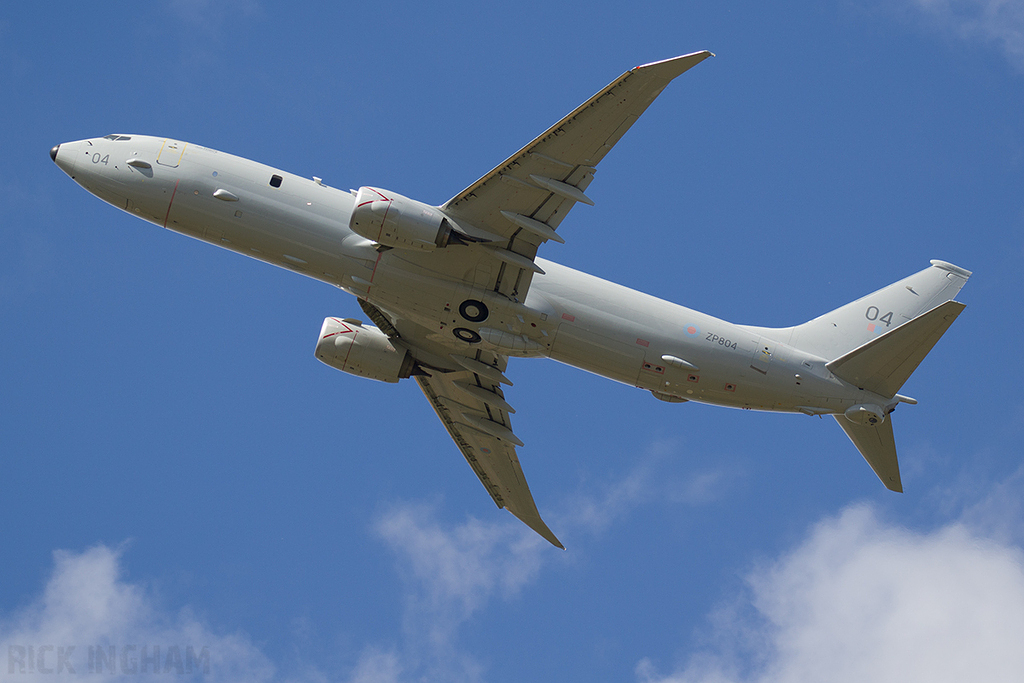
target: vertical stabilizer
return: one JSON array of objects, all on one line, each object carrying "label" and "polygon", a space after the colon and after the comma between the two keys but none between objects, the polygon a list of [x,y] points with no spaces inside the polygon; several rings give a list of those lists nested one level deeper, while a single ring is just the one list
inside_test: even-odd
[{"label": "vertical stabilizer", "polygon": [[972,272],[943,261],[933,260],[930,267],[808,322],[789,329],[790,335],[788,342],[784,336],[785,330],[773,330],[779,340],[828,360],[836,359],[952,299],[965,284]]}]

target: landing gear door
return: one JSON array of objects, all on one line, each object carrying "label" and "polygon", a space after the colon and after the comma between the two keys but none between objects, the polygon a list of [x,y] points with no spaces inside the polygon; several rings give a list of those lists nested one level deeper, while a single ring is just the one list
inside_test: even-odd
[{"label": "landing gear door", "polygon": [[763,374],[767,374],[771,362],[775,351],[775,344],[772,342],[762,337],[757,340],[751,359],[750,367]]}]

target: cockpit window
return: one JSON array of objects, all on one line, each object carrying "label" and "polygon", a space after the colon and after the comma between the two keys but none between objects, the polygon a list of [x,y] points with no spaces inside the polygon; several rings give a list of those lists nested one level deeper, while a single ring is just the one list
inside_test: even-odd
[{"label": "cockpit window", "polygon": [[115,141],[124,141],[132,139],[130,136],[114,134],[110,134],[105,136],[104,135],[104,139]]},{"label": "cockpit window", "polygon": [[283,178],[279,175],[274,174],[270,180],[270,186],[277,188],[281,186]]}]

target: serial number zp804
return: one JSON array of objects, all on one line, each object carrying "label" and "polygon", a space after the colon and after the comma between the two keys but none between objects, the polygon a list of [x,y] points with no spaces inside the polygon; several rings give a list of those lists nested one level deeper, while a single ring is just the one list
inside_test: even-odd
[{"label": "serial number zp804", "polygon": [[737,346],[737,342],[721,337],[718,334],[708,333],[706,340],[712,343],[716,343],[719,345],[736,350]]}]

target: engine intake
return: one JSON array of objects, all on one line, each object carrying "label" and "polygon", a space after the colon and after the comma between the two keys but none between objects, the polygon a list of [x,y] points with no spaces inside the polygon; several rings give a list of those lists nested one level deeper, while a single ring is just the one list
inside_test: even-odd
[{"label": "engine intake", "polygon": [[376,327],[352,320],[328,317],[324,320],[315,350],[316,357],[325,364],[348,373],[380,381],[396,383],[401,379],[409,377],[415,366],[415,362],[408,350],[397,341],[392,341]]},{"label": "engine intake", "polygon": [[389,247],[429,251],[449,244],[452,238],[452,226],[443,213],[435,207],[416,201],[386,190],[363,186],[357,191],[355,204],[349,224],[351,230],[361,236]]}]

